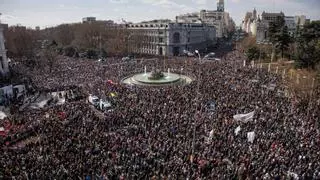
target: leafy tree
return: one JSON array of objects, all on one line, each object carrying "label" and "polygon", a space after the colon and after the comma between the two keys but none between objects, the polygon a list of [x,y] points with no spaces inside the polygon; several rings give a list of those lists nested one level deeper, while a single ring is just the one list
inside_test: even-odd
[{"label": "leafy tree", "polygon": [[50,73],[52,72],[54,67],[56,64],[57,59],[58,55],[58,44],[54,41],[52,41],[52,43],[46,47],[46,48],[42,50],[42,55],[44,62],[49,68]]},{"label": "leafy tree", "polygon": [[87,58],[91,59],[95,59],[98,58],[98,52],[94,49],[88,49],[86,53],[87,53]]},{"label": "leafy tree", "polygon": [[306,68],[306,67],[314,69],[316,65],[320,63],[320,21],[313,21],[313,22],[304,26],[304,27],[297,36],[297,42],[298,46],[297,51],[296,66],[300,68]]},{"label": "leafy tree", "polygon": [[282,59],[283,57],[285,49],[286,50],[288,50],[289,46],[289,45],[291,42],[292,41],[290,36],[288,30],[287,26],[283,26],[281,29],[280,33],[276,35],[276,42],[277,42],[275,47],[280,50],[281,54]]},{"label": "leafy tree", "polygon": [[260,53],[259,49],[255,46],[251,47],[246,51],[246,53],[247,57],[249,61],[251,61],[255,59],[259,59]]},{"label": "leafy tree", "polygon": [[76,49],[75,48],[71,46],[68,46],[64,48],[64,55],[69,57],[73,57],[75,55],[76,51]]},{"label": "leafy tree", "polygon": [[[269,39],[272,43],[272,58],[273,60],[276,54],[276,49],[274,48],[280,48],[281,54],[283,57],[283,52],[286,48],[286,40],[287,40],[286,36],[289,35],[287,29],[284,29],[285,22],[283,17],[279,17],[276,22],[271,22],[269,25],[268,34],[269,32]],[[283,37],[284,36],[286,37]]]}]

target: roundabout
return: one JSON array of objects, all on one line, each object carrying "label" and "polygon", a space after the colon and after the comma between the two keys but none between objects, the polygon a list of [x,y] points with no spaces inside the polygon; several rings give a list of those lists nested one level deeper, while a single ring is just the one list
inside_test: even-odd
[{"label": "roundabout", "polygon": [[170,69],[168,69],[168,72],[162,72],[158,70],[153,69],[151,72],[147,72],[145,67],[145,72],[132,75],[123,79],[122,83],[131,85],[150,86],[158,86],[177,85],[182,85],[189,84],[193,81],[192,80],[191,78],[185,75],[170,72]]}]

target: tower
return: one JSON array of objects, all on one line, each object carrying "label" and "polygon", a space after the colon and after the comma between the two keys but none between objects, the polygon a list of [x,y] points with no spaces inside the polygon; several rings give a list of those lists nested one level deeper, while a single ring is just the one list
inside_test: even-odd
[{"label": "tower", "polygon": [[[8,66],[8,61],[6,55],[6,50],[4,44],[4,36],[3,32],[4,30],[2,26],[1,21],[0,22],[0,74],[4,76],[8,74],[9,71]],[[1,12],[0,15],[1,17]]]},{"label": "tower", "polygon": [[217,0],[217,11],[222,12],[224,12],[224,0]]},{"label": "tower", "polygon": [[257,12],[255,8],[254,7],[253,14],[253,19],[256,20],[257,18]]}]

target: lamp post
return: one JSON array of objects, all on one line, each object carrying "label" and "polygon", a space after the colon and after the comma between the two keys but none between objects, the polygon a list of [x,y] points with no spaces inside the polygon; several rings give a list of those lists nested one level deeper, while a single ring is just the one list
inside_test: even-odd
[{"label": "lamp post", "polygon": [[201,62],[201,58],[200,54],[198,50],[195,50],[195,53],[198,54],[199,60],[199,62]]}]

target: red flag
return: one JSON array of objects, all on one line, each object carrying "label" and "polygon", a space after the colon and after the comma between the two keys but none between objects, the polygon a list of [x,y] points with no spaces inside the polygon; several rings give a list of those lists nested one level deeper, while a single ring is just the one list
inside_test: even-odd
[{"label": "red flag", "polygon": [[118,84],[116,83],[111,80],[106,81],[110,84],[114,85]]},{"label": "red flag", "polygon": [[60,120],[64,120],[66,117],[66,116],[65,112],[59,112],[58,115],[60,119]]},{"label": "red flag", "polygon": [[7,136],[7,133],[4,131],[0,131],[0,136],[5,137]]}]

